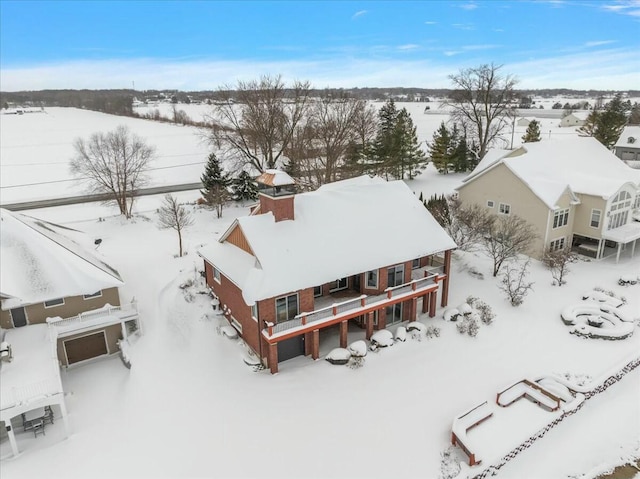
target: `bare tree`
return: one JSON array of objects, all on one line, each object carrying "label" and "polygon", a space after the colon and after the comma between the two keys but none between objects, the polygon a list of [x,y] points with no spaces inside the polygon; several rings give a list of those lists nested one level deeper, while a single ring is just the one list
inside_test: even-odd
[{"label": "bare tree", "polygon": [[476,204],[467,205],[463,205],[459,199],[451,197],[447,197],[450,221],[442,225],[450,236],[461,250],[468,251],[474,250],[480,244],[491,227],[495,219],[493,215],[486,209]]},{"label": "bare tree", "polygon": [[474,68],[462,69],[459,73],[449,76],[454,88],[449,97],[443,104],[451,109],[450,115],[452,122],[462,125],[463,130],[468,139],[477,141],[479,159],[483,158],[487,151],[494,141],[509,124],[513,113],[512,100],[516,98],[514,91],[517,80],[511,75],[500,76],[499,71],[501,67],[491,64]]},{"label": "bare tree", "polygon": [[235,90],[228,85],[219,90],[217,100],[212,106],[212,113],[207,119],[209,127],[206,133],[207,138],[217,146],[224,149],[225,157],[237,159],[238,167],[250,165],[259,171],[275,167],[291,140],[298,125],[303,119],[307,108],[310,89],[310,83],[296,81],[290,89],[286,87],[280,76],[263,76],[257,81],[244,82],[239,81]]},{"label": "bare tree", "polygon": [[532,225],[522,218],[516,215],[491,216],[493,217],[488,229],[484,233],[481,242],[485,253],[493,260],[493,277],[497,276],[501,267],[505,261],[516,259],[519,254],[524,254],[528,250],[536,236],[535,230]]},{"label": "bare tree", "polygon": [[530,262],[529,258],[525,263],[516,263],[516,267],[508,263],[505,271],[502,276],[500,289],[506,293],[512,306],[518,306],[522,304],[529,291],[533,289],[533,282],[528,282],[526,279],[528,275],[528,269]]},{"label": "bare tree", "polygon": [[567,283],[564,278],[569,272],[569,265],[577,261],[577,255],[571,251],[571,245],[567,245],[563,248],[555,251],[547,250],[542,259],[543,263],[548,267],[554,280],[554,284],[561,286]]},{"label": "bare tree", "polygon": [[182,237],[182,231],[193,224],[193,219],[190,212],[180,205],[175,197],[170,194],[164,196],[163,204],[158,212],[159,216],[158,220],[160,228],[165,229],[173,229],[177,231],[179,242],[179,255],[181,258],[183,254]]},{"label": "bare tree", "polygon": [[75,157],[70,160],[70,169],[73,175],[87,182],[91,190],[98,193],[109,193],[118,206],[121,214],[130,219],[136,191],[147,181],[146,174],[149,162],[153,157],[156,150],[131,131],[125,126],[120,125],[113,131],[106,133],[95,133],[87,140],[78,137],[74,142]]}]

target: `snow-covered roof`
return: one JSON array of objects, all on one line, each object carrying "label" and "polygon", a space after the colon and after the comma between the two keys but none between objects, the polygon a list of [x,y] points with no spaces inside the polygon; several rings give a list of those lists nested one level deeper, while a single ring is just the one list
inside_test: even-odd
[{"label": "snow-covered roof", "polygon": [[528,143],[517,149],[505,154],[505,150],[490,150],[470,175],[463,180],[463,186],[498,165],[502,163],[524,182],[548,207],[553,209],[559,197],[568,189],[570,193],[578,193],[599,196],[607,199],[614,194],[625,184],[630,182],[640,187],[640,170],[633,170],[593,137],[579,137],[574,139],[550,140]]},{"label": "snow-covered roof", "polygon": [[283,171],[279,170],[271,169],[267,169],[255,180],[259,183],[271,186],[275,186],[294,185],[296,181]]},{"label": "snow-covered roof", "polygon": [[387,182],[377,177],[361,177],[328,184],[313,192],[296,195],[294,200],[295,220],[276,222],[272,212],[239,218],[237,224],[243,232],[256,258],[227,242],[212,244],[201,249],[200,254],[243,290],[243,296],[247,304],[286,293],[323,284],[341,278],[454,248],[455,244],[403,181]]},{"label": "snow-covered roof", "polygon": [[0,285],[1,296],[9,298],[2,301],[2,310],[49,300],[84,294],[90,294],[106,288],[121,286],[123,283],[117,271],[108,265],[91,251],[87,249],[92,241],[81,232],[43,221],[24,215],[0,209]]},{"label": "snow-covered roof", "polygon": [[629,126],[625,126],[618,140],[615,145],[615,147],[625,147],[640,148],[640,126],[631,125]]},{"label": "snow-covered roof", "polygon": [[582,110],[583,111],[575,111],[570,114],[572,115],[578,119],[583,121],[587,121],[586,120],[591,112]]}]

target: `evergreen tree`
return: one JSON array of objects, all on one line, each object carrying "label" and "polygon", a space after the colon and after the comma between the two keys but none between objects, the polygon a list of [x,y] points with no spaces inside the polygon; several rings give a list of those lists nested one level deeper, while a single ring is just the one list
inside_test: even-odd
[{"label": "evergreen tree", "polygon": [[258,195],[258,190],[256,182],[253,179],[245,170],[242,170],[237,178],[233,180],[233,199],[236,201],[244,201],[248,200],[255,201]]},{"label": "evergreen tree", "polygon": [[399,113],[394,103],[393,99],[389,99],[381,108],[378,114],[379,120],[378,129],[372,150],[371,161],[374,172],[378,174],[384,174],[388,177],[391,168],[393,164],[393,154],[397,149],[397,127]]},{"label": "evergreen tree", "polygon": [[465,172],[469,170],[470,161],[472,154],[468,146],[466,135],[457,138],[457,142],[454,149],[452,153],[452,162],[454,166],[454,172]]},{"label": "evergreen tree", "polygon": [[221,168],[218,160],[215,154],[211,153],[208,158],[204,174],[200,177],[204,188],[200,192],[208,205],[216,210],[218,219],[222,216],[222,210],[224,206],[228,201],[230,197],[228,189],[231,184],[231,180],[228,174],[223,172]]},{"label": "evergreen tree", "polygon": [[437,131],[434,133],[432,142],[428,144],[429,154],[432,162],[439,172],[445,174],[449,172],[449,165],[451,157],[452,145],[452,134],[451,134],[443,121]]},{"label": "evergreen tree", "polygon": [[396,128],[396,141],[397,149],[393,152],[392,159],[392,167],[395,166],[395,171],[394,176],[400,179],[404,178],[406,172],[411,180],[420,173],[426,167],[427,161],[425,153],[419,146],[419,142],[417,138],[416,128],[407,110],[404,108],[398,113]]},{"label": "evergreen tree", "polygon": [[523,143],[533,142],[537,142],[541,140],[540,133],[540,125],[538,121],[534,119],[529,124],[526,131],[524,136],[522,136]]},{"label": "evergreen tree", "polygon": [[640,103],[635,102],[631,109],[630,115],[628,119],[628,125],[640,125]]},{"label": "evergreen tree", "polygon": [[627,121],[625,110],[625,106],[621,99],[621,95],[617,94],[605,107],[604,110],[593,110],[589,115],[584,125],[578,130],[582,133],[595,138],[608,148],[611,149],[619,137]]},{"label": "evergreen tree", "polygon": [[451,224],[451,215],[448,203],[446,198],[444,194],[439,196],[435,194],[430,197],[428,201],[422,201],[425,206],[440,225],[445,228]]}]

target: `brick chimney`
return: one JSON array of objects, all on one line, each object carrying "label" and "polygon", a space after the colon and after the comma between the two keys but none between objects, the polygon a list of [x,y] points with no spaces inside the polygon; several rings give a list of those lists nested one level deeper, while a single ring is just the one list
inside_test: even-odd
[{"label": "brick chimney", "polygon": [[286,173],[278,170],[270,169],[261,174],[256,180],[258,185],[260,208],[260,215],[271,211],[275,217],[275,221],[294,220],[294,207],[295,181]]}]

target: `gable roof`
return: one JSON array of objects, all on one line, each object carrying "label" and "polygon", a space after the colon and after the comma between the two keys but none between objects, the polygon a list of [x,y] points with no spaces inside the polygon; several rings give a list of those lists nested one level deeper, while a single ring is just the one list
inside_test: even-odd
[{"label": "gable roof", "polygon": [[614,194],[626,183],[630,182],[640,187],[640,170],[633,170],[593,137],[578,137],[574,139],[548,140],[525,144],[521,147],[505,154],[503,150],[490,150],[485,157],[468,177],[464,179],[461,188],[502,163],[527,185],[549,208],[553,209],[557,200],[568,188],[570,192],[598,196],[607,199]]},{"label": "gable roof", "polygon": [[87,236],[80,232],[0,208],[0,263],[2,267],[0,271],[0,294],[3,298],[2,308],[6,309],[71,296],[94,293],[105,288],[121,286],[123,283],[117,271],[103,261],[85,246],[80,238]]},{"label": "gable roof", "polygon": [[403,181],[387,182],[377,177],[363,176],[325,185],[313,192],[296,195],[294,200],[295,220],[276,222],[272,213],[241,217],[237,221],[256,257],[227,242],[219,242],[205,246],[198,253],[217,267],[241,289],[246,303],[251,305],[256,301],[323,284],[347,276],[410,260],[457,247],[453,241],[440,226]]},{"label": "gable roof", "polygon": [[[622,132],[615,145],[615,147],[637,148],[640,149],[640,125],[629,125],[625,126]],[[632,142],[629,138],[633,138]]]}]

